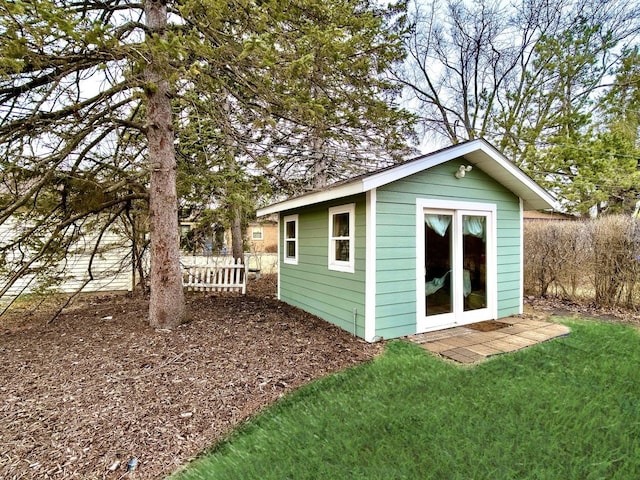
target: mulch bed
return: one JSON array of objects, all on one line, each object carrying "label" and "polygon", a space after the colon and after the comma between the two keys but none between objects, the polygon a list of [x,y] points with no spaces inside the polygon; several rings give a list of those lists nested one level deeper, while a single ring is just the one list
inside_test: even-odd
[{"label": "mulch bed", "polygon": [[[47,326],[45,313],[16,308],[0,319],[0,479],[40,478],[139,479],[164,478],[284,394],[319,377],[370,359],[381,352],[381,344],[368,344],[323,321],[273,299],[275,281],[268,276],[251,282],[247,297],[191,295],[188,299],[191,321],[171,331],[151,329],[146,323],[148,300],[139,297],[102,295],[86,297]],[[127,464],[133,457],[139,461],[136,469],[127,473]]]}]

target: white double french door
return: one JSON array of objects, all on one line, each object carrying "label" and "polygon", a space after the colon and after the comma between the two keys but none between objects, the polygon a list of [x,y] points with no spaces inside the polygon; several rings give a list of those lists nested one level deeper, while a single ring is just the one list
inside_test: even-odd
[{"label": "white double french door", "polygon": [[422,332],[496,318],[496,296],[495,205],[465,202],[425,201],[418,204],[417,225],[417,331]]}]

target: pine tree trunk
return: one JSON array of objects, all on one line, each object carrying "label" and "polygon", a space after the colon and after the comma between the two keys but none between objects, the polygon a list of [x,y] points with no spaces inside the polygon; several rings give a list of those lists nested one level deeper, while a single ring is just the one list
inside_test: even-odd
[{"label": "pine tree trunk", "polygon": [[240,208],[235,205],[232,209],[233,214],[231,230],[232,238],[232,253],[234,259],[243,258],[244,250],[243,246],[242,223]]},{"label": "pine tree trunk", "polygon": [[[150,277],[151,292],[150,296],[149,317],[150,325],[157,328],[172,328],[183,322],[186,315],[180,264],[179,237],[176,184],[176,163],[169,83],[162,70],[161,59],[152,55],[151,60],[145,72],[147,83],[147,135],[149,162],[151,167],[150,188],[150,236],[151,243],[150,258],[151,262]],[[145,0],[144,5],[147,26],[151,32],[156,32],[162,36],[167,24],[167,14],[166,1]]]}]

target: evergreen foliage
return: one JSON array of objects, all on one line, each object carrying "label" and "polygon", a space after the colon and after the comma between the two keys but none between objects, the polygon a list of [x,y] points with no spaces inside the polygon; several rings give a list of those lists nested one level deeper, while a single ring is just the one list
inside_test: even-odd
[{"label": "evergreen foliage", "polygon": [[[148,225],[152,233],[152,277],[155,247],[177,251],[178,236],[154,233],[163,224],[158,217],[176,208],[175,183],[170,172],[179,169],[179,190],[185,202],[202,209],[213,204],[244,217],[268,185],[283,193],[300,192],[383,162],[397,161],[406,150],[412,117],[392,102],[398,90],[381,74],[404,56],[398,36],[385,25],[390,12],[363,0],[226,1],[204,0],[125,2],[121,0],[96,1],[4,1],[0,1],[0,138],[1,152],[0,223],[17,218],[22,233],[1,247],[5,255],[18,255],[19,262],[5,263],[6,287],[28,270],[47,271],[65,254],[64,246],[88,228],[98,232],[122,222],[137,240],[142,236],[135,229]],[[160,202],[147,219],[149,200]],[[177,261],[164,257],[158,262],[167,267]],[[176,284],[174,264],[168,277]],[[263,174],[268,182],[252,179]],[[168,99],[172,111],[164,111]]]}]

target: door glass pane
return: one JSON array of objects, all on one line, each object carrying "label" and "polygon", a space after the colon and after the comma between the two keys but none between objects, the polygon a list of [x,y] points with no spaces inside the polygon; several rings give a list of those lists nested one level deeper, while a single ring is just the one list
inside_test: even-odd
[{"label": "door glass pane", "polygon": [[476,310],[487,307],[486,274],[486,261],[487,257],[486,242],[486,216],[471,216],[463,215],[463,281],[464,311]]},{"label": "door glass pane", "polygon": [[425,214],[425,280],[426,312],[427,316],[453,312],[452,291],[452,277],[451,273],[453,248],[452,247],[452,215],[432,214]]}]

